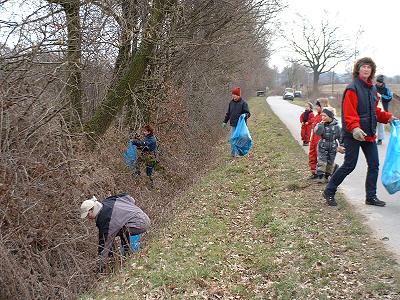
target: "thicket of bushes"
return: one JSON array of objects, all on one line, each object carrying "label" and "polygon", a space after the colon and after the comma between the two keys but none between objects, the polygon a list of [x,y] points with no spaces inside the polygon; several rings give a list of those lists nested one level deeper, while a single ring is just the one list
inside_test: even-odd
[{"label": "thicket of bushes", "polygon": [[[266,86],[270,75],[267,65],[269,54],[269,42],[273,34],[273,18],[281,9],[280,1],[208,1],[149,1],[131,0],[107,1],[87,1],[83,4],[76,0],[33,1],[29,9],[18,9],[24,1],[1,1],[0,9],[29,14],[21,19],[3,20],[5,24],[0,46],[0,124],[1,140],[0,177],[0,299],[34,299],[73,298],[95,283],[96,233],[95,226],[79,219],[78,210],[81,201],[94,194],[99,198],[123,191],[130,193],[151,216],[154,229],[171,217],[175,208],[174,197],[197,177],[212,156],[213,146],[220,136],[227,134],[219,128],[230,97],[230,88],[239,83],[245,96],[253,95],[254,91]],[[122,154],[127,142],[145,122],[155,125],[160,148],[160,160],[163,170],[156,174],[156,189],[148,189],[144,178],[134,178],[123,164]],[[132,61],[139,58],[146,42],[154,45],[146,55],[144,70],[116,99],[123,104],[120,110],[110,110],[108,117],[112,120],[105,133],[94,134],[84,130],[106,103],[121,81],[126,79]],[[156,23],[152,22],[155,12],[161,13]]]}]

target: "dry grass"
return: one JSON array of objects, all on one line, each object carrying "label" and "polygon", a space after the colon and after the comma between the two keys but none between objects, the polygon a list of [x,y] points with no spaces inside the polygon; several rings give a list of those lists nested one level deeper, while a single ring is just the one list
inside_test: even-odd
[{"label": "dry grass", "polygon": [[100,283],[96,292],[84,299],[292,299],[400,299],[398,265],[380,242],[371,238],[367,228],[363,226],[358,215],[340,198],[338,208],[328,207],[321,198],[322,186],[307,181],[307,157],[283,125],[272,113],[261,97],[250,102],[253,114],[249,124],[256,145],[249,157],[233,160],[227,158],[228,148],[221,146],[219,167],[213,170],[189,192],[181,197],[182,208],[166,227],[155,233],[149,244],[136,256],[126,264],[124,271]]}]

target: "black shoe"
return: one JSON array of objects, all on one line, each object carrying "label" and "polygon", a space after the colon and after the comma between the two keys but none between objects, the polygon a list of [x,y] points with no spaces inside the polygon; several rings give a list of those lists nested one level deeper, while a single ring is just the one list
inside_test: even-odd
[{"label": "black shoe", "polygon": [[365,204],[367,205],[371,205],[383,207],[387,204],[385,202],[380,200],[375,196],[372,198],[366,199]]},{"label": "black shoe", "polygon": [[337,203],[335,198],[334,195],[327,195],[324,190],[322,195],[325,200],[326,200],[328,205],[331,206],[337,206]]},{"label": "black shoe", "polygon": [[318,175],[317,174],[313,174],[311,175],[310,175],[309,179],[314,180],[318,178]]},{"label": "black shoe", "polygon": [[378,140],[377,143],[377,145],[382,145],[382,140]]}]

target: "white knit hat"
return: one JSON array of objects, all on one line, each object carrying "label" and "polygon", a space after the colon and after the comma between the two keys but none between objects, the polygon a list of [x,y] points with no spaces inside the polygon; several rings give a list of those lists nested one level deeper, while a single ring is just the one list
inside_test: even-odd
[{"label": "white knit hat", "polygon": [[102,205],[97,199],[94,195],[93,197],[87,200],[83,201],[80,208],[81,216],[79,217],[84,218],[88,215],[89,209],[90,211],[93,207],[94,209],[94,215],[97,215],[100,210],[101,210],[102,206]]}]

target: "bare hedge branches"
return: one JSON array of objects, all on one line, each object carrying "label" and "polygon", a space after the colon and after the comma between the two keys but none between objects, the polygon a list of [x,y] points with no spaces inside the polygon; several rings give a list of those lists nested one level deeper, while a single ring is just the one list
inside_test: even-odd
[{"label": "bare hedge branches", "polygon": [[[269,44],[273,31],[272,20],[282,7],[279,1],[265,0],[252,1],[248,0],[214,1],[206,0],[152,1],[163,9],[156,9],[144,0],[87,0],[78,2],[74,0],[29,0],[30,7],[0,22],[3,30],[0,39],[0,193],[0,274],[0,297],[47,298],[75,298],[95,281],[93,255],[96,251],[94,229],[78,219],[76,209],[85,197],[95,194],[100,197],[125,190],[132,193],[151,216],[155,226],[159,226],[173,211],[175,193],[192,182],[195,170],[201,170],[212,155],[212,148],[203,145],[213,145],[221,134],[216,125],[220,123],[230,96],[230,89],[233,84],[240,84],[245,95],[251,95],[255,89],[265,88],[270,77],[268,66]],[[160,145],[160,161],[165,170],[157,174],[160,190],[150,192],[143,188],[141,182],[133,179],[123,165],[121,155],[127,139],[136,133],[143,124],[150,122],[155,124]],[[84,134],[69,124],[76,121],[79,128],[87,124],[89,131],[101,135],[96,149],[87,149]],[[10,0],[0,2],[6,9],[23,4],[25,0]],[[65,113],[71,106],[77,108],[74,121]],[[90,125],[99,116],[106,119],[102,126]],[[82,111],[74,103],[80,99]],[[71,4],[76,5],[72,11],[68,11]],[[15,275],[22,281],[14,280]]]}]

